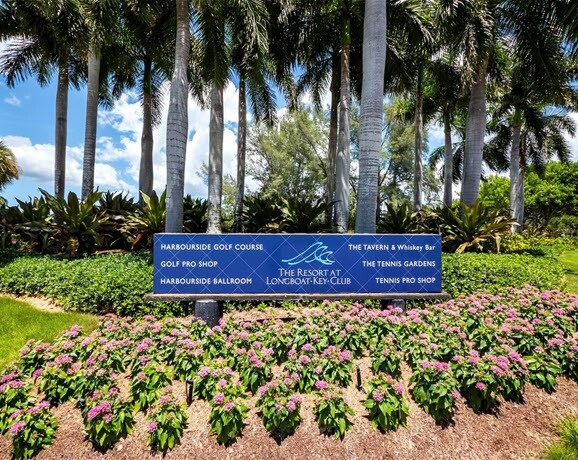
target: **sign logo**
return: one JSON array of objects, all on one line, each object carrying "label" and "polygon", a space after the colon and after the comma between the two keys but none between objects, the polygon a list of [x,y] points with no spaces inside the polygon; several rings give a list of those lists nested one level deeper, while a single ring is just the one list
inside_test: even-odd
[{"label": "sign logo", "polygon": [[298,255],[293,258],[289,259],[283,259],[282,262],[286,263],[291,266],[298,265],[302,263],[319,262],[325,265],[332,265],[335,261],[330,258],[333,254],[333,251],[328,251],[328,247],[321,242],[317,242],[308,247],[307,249]]}]

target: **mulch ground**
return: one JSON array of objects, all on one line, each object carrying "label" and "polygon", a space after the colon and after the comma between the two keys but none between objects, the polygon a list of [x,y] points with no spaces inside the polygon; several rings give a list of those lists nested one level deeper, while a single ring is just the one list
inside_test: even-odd
[{"label": "mulch ground", "polygon": [[[281,440],[272,438],[265,430],[256,409],[251,409],[243,434],[235,443],[228,447],[218,445],[209,431],[209,405],[203,401],[194,401],[188,409],[189,423],[180,445],[166,454],[165,459],[329,459],[462,460],[487,459],[498,460],[528,458],[539,453],[547,442],[554,438],[553,426],[558,418],[578,411],[578,384],[560,377],[556,392],[551,395],[528,385],[524,404],[502,402],[496,414],[478,415],[460,402],[453,425],[446,427],[437,426],[431,418],[410,400],[410,413],[407,426],[390,433],[383,434],[374,429],[364,415],[366,411],[360,403],[364,395],[351,386],[345,393],[345,400],[354,409],[353,426],[341,440],[321,434],[313,415],[313,400],[307,396],[301,410],[302,422],[294,435]],[[54,445],[37,455],[38,460],[121,459],[125,460],[162,458],[161,454],[153,454],[146,444],[145,418],[142,413],[137,414],[134,432],[105,453],[96,452],[85,438],[81,415],[71,402],[54,409],[59,425]],[[0,459],[9,459],[10,443],[7,437],[0,436]],[[368,362],[364,359],[361,368],[363,377],[369,377]],[[185,398],[185,384],[176,383],[176,392]],[[404,371],[406,384],[410,374]]]}]

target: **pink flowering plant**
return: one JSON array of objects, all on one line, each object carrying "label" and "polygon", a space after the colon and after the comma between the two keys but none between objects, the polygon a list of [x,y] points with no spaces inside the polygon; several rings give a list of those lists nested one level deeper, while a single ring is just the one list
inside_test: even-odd
[{"label": "pink flowering plant", "polygon": [[366,343],[367,341],[363,325],[353,320],[353,318],[348,313],[343,316],[343,325],[336,334],[331,343],[342,349],[348,349],[355,359],[361,358],[366,348]]},{"label": "pink flowering plant", "polygon": [[50,362],[46,366],[42,372],[40,382],[40,391],[44,392],[46,399],[53,404],[59,404],[75,397],[78,386],[83,377],[80,371],[81,367],[81,363],[75,362],[68,354],[59,354]]},{"label": "pink flowering plant", "polygon": [[321,358],[316,352],[313,344],[304,344],[299,353],[294,349],[289,350],[288,355],[288,360],[284,364],[285,370],[290,374],[294,374],[298,376],[298,380],[297,384],[300,392],[307,393],[313,389],[316,381],[322,378],[323,369],[321,365]]},{"label": "pink flowering plant", "polygon": [[130,394],[134,403],[134,407],[135,411],[144,410],[151,406],[160,396],[164,388],[171,385],[172,381],[171,375],[165,366],[155,362],[151,362],[144,366],[132,379],[130,385]]},{"label": "pink flowering plant", "polygon": [[12,441],[12,457],[15,459],[28,459],[33,457],[39,452],[52,444],[55,434],[57,426],[57,421],[50,411],[50,404],[46,401],[42,401],[32,407],[25,409],[19,409],[10,416],[11,425],[7,432]]},{"label": "pink flowering plant", "polygon": [[248,413],[248,409],[243,400],[230,393],[217,392],[211,400],[212,408],[209,418],[209,422],[211,427],[210,433],[215,434],[218,443],[227,445],[232,443],[241,433],[244,427],[244,422]]},{"label": "pink flowering plant", "polygon": [[19,364],[20,368],[24,374],[30,374],[36,370],[42,368],[50,358],[50,353],[51,345],[40,341],[35,341],[31,338],[19,352],[20,359]]},{"label": "pink flowering plant", "polygon": [[261,410],[260,414],[266,430],[270,433],[278,434],[282,436],[293,434],[301,422],[300,409],[303,400],[301,396],[295,393],[295,385],[296,381],[290,375],[286,375],[272,381],[261,387],[258,391],[259,398],[256,404]]},{"label": "pink flowering plant", "polygon": [[459,391],[459,384],[454,376],[449,363],[437,361],[422,361],[418,367],[414,370],[410,382],[411,387],[410,392],[415,402],[427,413],[432,416],[437,423],[443,424],[449,422],[453,417],[456,401],[461,399]]},{"label": "pink flowering plant", "polygon": [[174,357],[172,363],[175,377],[183,381],[188,378],[192,378],[199,369],[205,358],[204,351],[200,340],[183,339],[178,342]]},{"label": "pink flowering plant", "polygon": [[222,368],[217,365],[210,366],[204,365],[198,371],[193,381],[193,395],[206,401],[210,401],[218,391],[222,391],[225,387],[229,388],[233,388],[232,385],[234,373],[229,367]]},{"label": "pink flowering plant", "polygon": [[314,352],[319,352],[329,344],[328,334],[321,330],[319,326],[314,322],[314,318],[307,316],[300,316],[292,326],[287,335],[289,350],[292,349],[298,350],[307,344],[312,346]]},{"label": "pink flowering plant", "polygon": [[29,380],[25,379],[25,377],[16,370],[9,370],[0,377],[0,434],[5,434],[11,424],[11,417],[13,413],[19,410],[28,408],[32,403],[31,394],[32,386]]},{"label": "pink flowering plant", "polygon": [[166,387],[157,402],[152,406],[147,415],[147,434],[148,432],[147,444],[157,451],[162,452],[172,449],[179,443],[187,423],[187,415],[182,404],[178,402],[172,391],[172,387]]},{"label": "pink flowering plant", "polygon": [[104,368],[93,365],[88,367],[85,367],[80,370],[81,376],[76,383],[75,397],[85,399],[101,388],[108,387],[117,386],[119,375]]},{"label": "pink flowering plant", "polygon": [[486,412],[491,410],[498,404],[497,397],[500,393],[501,386],[502,374],[497,370],[494,361],[485,357],[480,358],[478,351],[472,351],[467,358],[456,359],[452,364],[453,372],[460,385],[460,391],[463,396],[472,409],[476,412]]},{"label": "pink flowering plant", "polygon": [[330,386],[327,382],[320,380],[315,383],[315,398],[314,415],[322,432],[339,438],[343,438],[346,432],[352,425],[352,423],[347,416],[353,416],[354,412],[344,400],[341,391]]},{"label": "pink flowering plant", "polygon": [[371,368],[375,374],[384,373],[398,379],[401,378],[401,363],[402,355],[391,341],[386,341],[383,346],[374,349],[371,355]]},{"label": "pink flowering plant", "polygon": [[241,379],[246,388],[254,394],[256,393],[258,388],[263,385],[272,378],[272,367],[275,363],[274,350],[270,348],[264,347],[259,343],[257,347],[251,348],[246,351],[239,349],[235,352],[244,351],[238,355],[236,369],[239,373]]},{"label": "pink flowering plant", "polygon": [[374,427],[384,432],[396,430],[401,425],[405,425],[409,412],[409,408],[403,396],[405,390],[402,383],[394,379],[388,375],[379,375],[367,383],[367,393],[366,398],[363,404],[368,410],[369,419]]},{"label": "pink flowering plant", "polygon": [[104,388],[96,392],[86,400],[86,404],[82,412],[83,418],[88,440],[92,443],[95,448],[103,451],[109,448],[121,438],[131,433],[134,426],[133,408],[132,404],[126,402],[121,398],[119,389],[116,387]]},{"label": "pink flowering plant", "polygon": [[350,351],[345,349],[340,349],[332,345],[326,348],[321,354],[319,362],[322,371],[321,373],[322,379],[330,383],[334,383],[344,387],[347,387],[352,381],[352,377],[354,369],[354,365],[352,359],[352,355]]}]

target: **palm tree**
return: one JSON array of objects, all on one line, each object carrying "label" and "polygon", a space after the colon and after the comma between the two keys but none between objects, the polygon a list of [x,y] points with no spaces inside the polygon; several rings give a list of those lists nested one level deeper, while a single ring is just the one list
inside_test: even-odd
[{"label": "palm tree", "polygon": [[492,69],[497,52],[503,44],[510,45],[510,52],[519,55],[531,66],[539,67],[540,61],[546,57],[541,41],[536,39],[536,27],[546,26],[558,28],[563,21],[560,10],[546,5],[543,0],[516,1],[490,0],[466,0],[459,2],[451,0],[438,0],[440,21],[446,28],[446,36],[462,60],[466,80],[470,82],[470,100],[467,119],[464,164],[461,200],[470,206],[478,196],[481,175],[484,140],[486,129],[486,86],[488,74]]},{"label": "palm tree", "polygon": [[296,21],[294,25],[296,29],[303,30],[304,37],[298,41],[295,47],[298,51],[297,62],[302,64],[304,71],[298,80],[296,91],[299,96],[308,92],[312,100],[316,110],[323,110],[321,100],[329,82],[330,99],[329,116],[329,130],[327,154],[327,175],[325,189],[326,202],[328,206],[325,218],[327,227],[333,227],[335,210],[330,204],[334,202],[336,182],[336,163],[338,136],[338,116],[340,96],[341,65],[339,36],[334,33],[337,28],[335,15],[323,14],[321,8],[316,8],[309,14],[300,16],[301,21]]},{"label": "palm tree", "polygon": [[166,233],[181,233],[183,228],[183,212],[184,176],[187,140],[188,136],[188,66],[191,43],[189,5],[189,0],[176,0],[176,16],[177,22],[174,69],[171,82],[170,93],[170,101],[167,119],[167,133],[166,150],[167,166]]},{"label": "palm tree", "polygon": [[[210,0],[199,0],[195,17],[195,22],[198,28],[203,52],[202,63],[203,79],[210,87],[210,126],[209,139],[208,222],[207,233],[221,233],[222,169],[223,141],[224,124],[223,119],[223,90],[228,79],[231,66],[230,54],[233,46],[232,40],[244,37],[242,42],[237,42],[237,46],[241,46],[245,55],[250,56],[256,52],[266,52],[268,43],[267,24],[267,10],[262,0]],[[227,34],[228,29],[233,30],[233,34]]]},{"label": "palm tree", "polygon": [[[232,52],[232,64],[239,77],[238,92],[237,169],[235,202],[234,207],[234,222],[233,227],[235,231],[242,231],[243,204],[245,184],[246,154],[247,146],[247,98],[249,101],[251,109],[257,123],[263,121],[271,126],[277,122],[274,91],[269,83],[278,79],[278,75],[274,71],[276,66],[265,50],[257,47],[249,48],[244,44],[248,41],[244,33],[251,33],[244,24],[245,18],[237,13],[233,19],[236,24],[233,28],[237,34],[233,37]],[[262,18],[268,25],[268,36],[272,32],[271,21],[267,21],[273,11],[279,15],[283,16],[283,9],[278,11],[276,2],[269,2],[269,11],[261,8],[257,13],[266,16]],[[282,70],[281,75],[286,74]]]},{"label": "palm tree", "polygon": [[[569,111],[575,109],[578,93],[571,85],[577,70],[576,61],[568,58],[562,29],[557,24],[553,24],[538,17],[525,20],[525,28],[532,30],[531,37],[522,34],[510,51],[511,61],[511,74],[509,84],[496,111],[498,122],[498,135],[496,141],[498,145],[506,145],[504,135],[511,135],[510,176],[510,202],[512,217],[518,224],[513,231],[522,232],[524,214],[523,177],[525,165],[530,159],[537,167],[540,172],[545,159],[544,152],[547,139],[554,139],[552,151],[562,161],[567,160],[567,146],[561,141],[560,130],[573,134],[574,126],[570,124],[565,114],[548,110],[548,106],[554,106],[559,110]],[[541,59],[529,59],[528,54],[540,53]]]},{"label": "palm tree", "polygon": [[0,191],[8,184],[12,181],[19,178],[19,170],[17,164],[16,158],[12,151],[8,147],[1,139],[0,142]]},{"label": "palm tree", "polygon": [[423,195],[423,177],[422,154],[424,119],[424,87],[426,79],[427,66],[432,56],[437,50],[433,40],[433,24],[430,18],[429,5],[422,0],[411,0],[402,2],[396,1],[392,2],[388,14],[393,17],[390,23],[394,21],[398,24],[389,28],[388,32],[390,37],[389,54],[395,54],[397,61],[393,61],[395,65],[390,65],[386,70],[386,81],[388,92],[410,94],[415,101],[413,117],[415,137],[414,148],[414,207],[417,211],[422,207]]},{"label": "palm tree", "polygon": [[495,138],[490,142],[500,146],[511,146],[510,197],[511,216],[517,223],[512,230],[516,232],[522,232],[524,217],[524,173],[531,162],[538,173],[543,173],[545,169],[545,163],[555,156],[562,162],[568,163],[571,159],[571,151],[564,135],[574,136],[576,131],[575,123],[564,109],[527,104],[515,110],[513,115],[504,119],[494,128],[497,133]]},{"label": "palm tree", "polygon": [[153,129],[160,121],[160,115],[162,107],[161,96],[161,85],[169,78],[172,65],[169,49],[174,38],[175,11],[174,4],[171,0],[156,1],[146,0],[130,0],[125,3],[124,14],[125,26],[130,36],[130,44],[131,56],[135,61],[136,70],[140,76],[138,84],[138,90],[143,109],[143,124],[141,140],[141,156],[139,172],[139,191],[148,196],[152,195],[153,187]]},{"label": "palm tree", "polygon": [[386,1],[382,0],[366,0],[365,6],[363,42],[363,75],[360,122],[359,142],[360,146],[359,175],[356,222],[355,231],[359,233],[376,233],[376,206],[378,191],[379,167],[379,157],[381,146],[381,131],[383,119],[383,97],[386,50]]},{"label": "palm tree", "polygon": [[32,2],[12,0],[0,2],[0,39],[13,39],[6,53],[0,59],[0,72],[5,74],[8,86],[12,86],[31,75],[35,75],[38,82],[43,87],[50,82],[54,69],[58,70],[58,79],[55,109],[55,174],[54,185],[55,195],[63,196],[65,188],[68,94],[70,84],[77,89],[86,76],[82,63],[75,51],[78,38],[83,32],[83,24],[78,6],[75,1],[63,2],[52,1],[42,2]]},{"label": "palm tree", "polygon": [[134,72],[132,68],[126,66],[124,56],[131,54],[126,29],[122,28],[120,9],[120,0],[108,0],[104,2],[89,0],[79,0],[81,10],[87,32],[81,44],[81,49],[86,59],[88,71],[87,86],[87,95],[82,187],[82,197],[85,198],[93,192],[94,186],[94,173],[96,150],[98,105],[102,104],[106,107],[111,107],[114,99],[120,97],[124,89],[134,86]]}]

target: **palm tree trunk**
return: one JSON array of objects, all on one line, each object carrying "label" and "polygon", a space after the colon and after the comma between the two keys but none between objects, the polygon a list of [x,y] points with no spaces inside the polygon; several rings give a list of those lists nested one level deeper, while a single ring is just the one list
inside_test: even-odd
[{"label": "palm tree trunk", "polygon": [[445,206],[451,207],[453,200],[453,195],[452,197],[453,189],[453,151],[451,130],[450,117],[449,113],[445,111],[443,116],[444,124],[445,143],[444,160],[444,196],[443,201]]},{"label": "palm tree trunk", "polygon": [[189,11],[189,0],[176,0],[177,22],[177,28],[175,52],[175,66],[171,82],[169,107],[167,119],[167,145],[166,149],[167,167],[167,181],[166,218],[165,231],[171,233],[181,233],[183,228],[183,212],[184,176],[188,130],[188,77],[187,73],[190,44]]},{"label": "palm tree trunk", "polygon": [[336,163],[336,185],[335,189],[336,207],[336,220],[337,232],[342,233],[346,233],[349,226],[349,187],[350,165],[350,132],[349,115],[350,93],[350,64],[349,60],[350,50],[350,20],[346,16],[343,21],[341,56],[341,84],[340,95],[339,128]]},{"label": "palm tree trunk", "polygon": [[359,159],[359,180],[357,200],[356,226],[354,230],[358,233],[376,233],[376,205],[378,194],[379,168],[383,113],[384,74],[386,51],[386,0],[366,0],[364,20],[362,94],[361,99],[359,137],[360,150]]},{"label": "palm tree trunk", "polygon": [[486,111],[485,89],[488,63],[489,59],[489,54],[486,58],[479,71],[475,82],[472,88],[467,117],[465,147],[463,167],[463,176],[461,188],[461,201],[468,205],[472,205],[478,197],[481,178],[483,150],[487,116]]},{"label": "palm tree trunk", "polygon": [[422,206],[423,192],[423,178],[422,155],[423,121],[423,69],[420,65],[418,72],[417,88],[416,101],[415,126],[414,164],[414,210],[420,210]]},{"label": "palm tree trunk", "polygon": [[208,222],[207,233],[221,233],[221,210],[222,188],[223,135],[224,131],[223,96],[223,89],[213,84],[211,88],[210,97],[211,104],[210,113],[209,154],[208,200]]},{"label": "palm tree trunk", "polygon": [[98,106],[100,66],[101,60],[100,51],[91,45],[88,55],[88,78],[85,133],[82,188],[82,198],[84,199],[94,191],[94,176],[95,160]]},{"label": "palm tree trunk", "polygon": [[[152,63],[147,57],[144,61],[143,88],[143,125],[141,139],[141,154],[139,174],[139,191],[149,196],[153,193],[153,144],[152,111],[152,86],[151,82],[152,76]],[[142,205],[142,196],[139,194],[139,201]]]},{"label": "palm tree trunk", "polygon": [[69,81],[68,66],[68,61],[59,66],[59,70],[58,83],[56,97],[56,111],[55,116],[56,120],[55,129],[55,195],[64,197],[65,187],[66,157],[67,128],[68,92]]},{"label": "palm tree trunk", "polygon": [[[521,164],[520,157],[521,124],[515,121],[513,125],[510,167],[510,204],[511,216],[517,223],[512,226],[512,233],[521,233],[522,231],[524,208],[523,175],[523,168]],[[519,120],[519,112],[517,108],[513,119]]]},{"label": "palm tree trunk", "polygon": [[[340,68],[338,64],[333,66],[330,88],[331,94],[330,121],[329,131],[328,150],[327,185],[327,196],[326,200],[328,204],[333,202],[335,199],[337,142],[338,122],[339,88]],[[335,208],[332,206],[326,210],[326,223],[328,227],[332,227],[334,222],[333,216]]]},{"label": "palm tree trunk", "polygon": [[243,202],[245,185],[246,141],[247,124],[246,101],[246,84],[244,71],[242,71],[240,76],[239,85],[238,121],[237,146],[237,170],[236,191],[235,204],[234,227],[234,232],[242,232],[242,226]]}]

